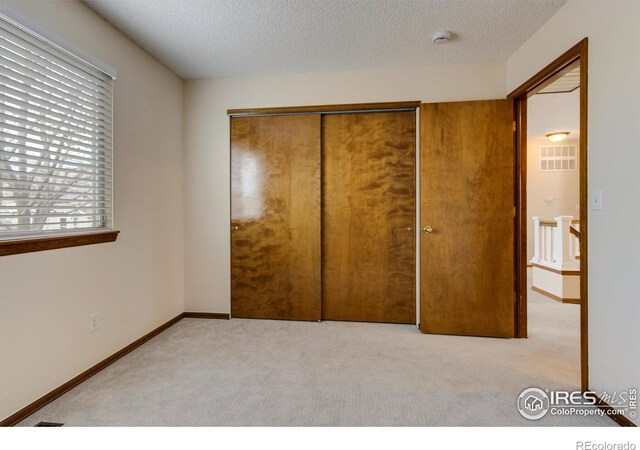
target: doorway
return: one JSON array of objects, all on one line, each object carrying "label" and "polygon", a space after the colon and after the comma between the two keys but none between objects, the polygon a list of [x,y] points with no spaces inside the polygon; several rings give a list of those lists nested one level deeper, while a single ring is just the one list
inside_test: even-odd
[{"label": "doorway", "polygon": [[[516,120],[515,146],[516,150],[516,279],[517,296],[516,303],[516,336],[524,338],[528,337],[528,285],[529,271],[538,270],[543,278],[550,274],[559,280],[560,291],[555,293],[539,286],[538,290],[557,300],[578,303],[580,330],[580,382],[582,390],[588,390],[588,317],[587,278],[588,274],[587,165],[587,60],[588,40],[585,38],[539,72],[508,96],[514,100],[514,112]],[[578,89],[579,117],[577,135],[580,140],[574,144],[574,156],[570,145],[563,145],[558,141],[552,145],[532,145],[530,140],[537,131],[528,129],[529,106],[538,100],[531,97],[549,92],[554,93],[568,89],[567,82],[572,82],[572,89]],[[532,215],[528,208],[528,162],[534,161],[532,151],[538,152],[535,161],[540,171],[570,170],[572,166],[578,172],[579,194],[576,214],[565,214],[550,218]],[[563,282],[576,284],[576,272],[579,279],[571,294],[562,292]],[[532,244],[528,245],[530,234],[535,235]],[[548,281],[541,279],[541,285],[551,286]],[[568,130],[549,130],[549,134]],[[557,269],[551,272],[548,268]]]}]

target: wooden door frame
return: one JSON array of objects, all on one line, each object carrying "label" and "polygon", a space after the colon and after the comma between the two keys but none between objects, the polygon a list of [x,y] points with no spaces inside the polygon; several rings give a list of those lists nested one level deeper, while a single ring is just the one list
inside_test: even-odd
[{"label": "wooden door frame", "polygon": [[514,99],[514,113],[516,129],[514,141],[516,160],[515,186],[516,222],[515,248],[516,256],[516,288],[517,296],[515,312],[516,316],[516,324],[515,337],[527,338],[527,226],[528,222],[526,201],[527,173],[527,99],[558,79],[578,65],[580,66],[580,140],[579,144],[580,198],[580,262],[581,266],[580,289],[581,302],[580,311],[581,382],[582,391],[588,390],[589,382],[588,345],[588,207],[587,151],[588,65],[588,38],[584,38],[541,70],[506,97]]}]

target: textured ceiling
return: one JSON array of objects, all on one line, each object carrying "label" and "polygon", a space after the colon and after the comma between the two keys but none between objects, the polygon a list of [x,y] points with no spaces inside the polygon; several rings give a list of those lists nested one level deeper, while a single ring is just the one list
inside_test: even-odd
[{"label": "textured ceiling", "polygon": [[[473,62],[504,61],[536,31],[566,0],[426,0],[417,1],[396,0],[85,0],[86,4],[130,37],[183,78],[202,78],[361,69]],[[446,45],[433,45],[431,35],[440,28],[454,32],[454,39]]]}]

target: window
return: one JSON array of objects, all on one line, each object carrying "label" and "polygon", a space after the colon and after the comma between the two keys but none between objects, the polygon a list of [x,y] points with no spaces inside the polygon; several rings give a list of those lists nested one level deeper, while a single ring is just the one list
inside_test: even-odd
[{"label": "window", "polygon": [[113,81],[112,77],[47,40],[0,16],[0,240],[106,230],[112,228],[112,99]]},{"label": "window", "polygon": [[574,145],[558,145],[554,146],[540,146],[540,171],[577,171],[577,147]]}]

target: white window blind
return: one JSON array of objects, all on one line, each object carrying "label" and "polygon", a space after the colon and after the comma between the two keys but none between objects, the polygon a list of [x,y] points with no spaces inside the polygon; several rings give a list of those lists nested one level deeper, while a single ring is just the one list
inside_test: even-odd
[{"label": "white window blind", "polygon": [[112,229],[112,101],[113,79],[98,69],[9,20],[0,17],[0,239],[31,235]]}]

